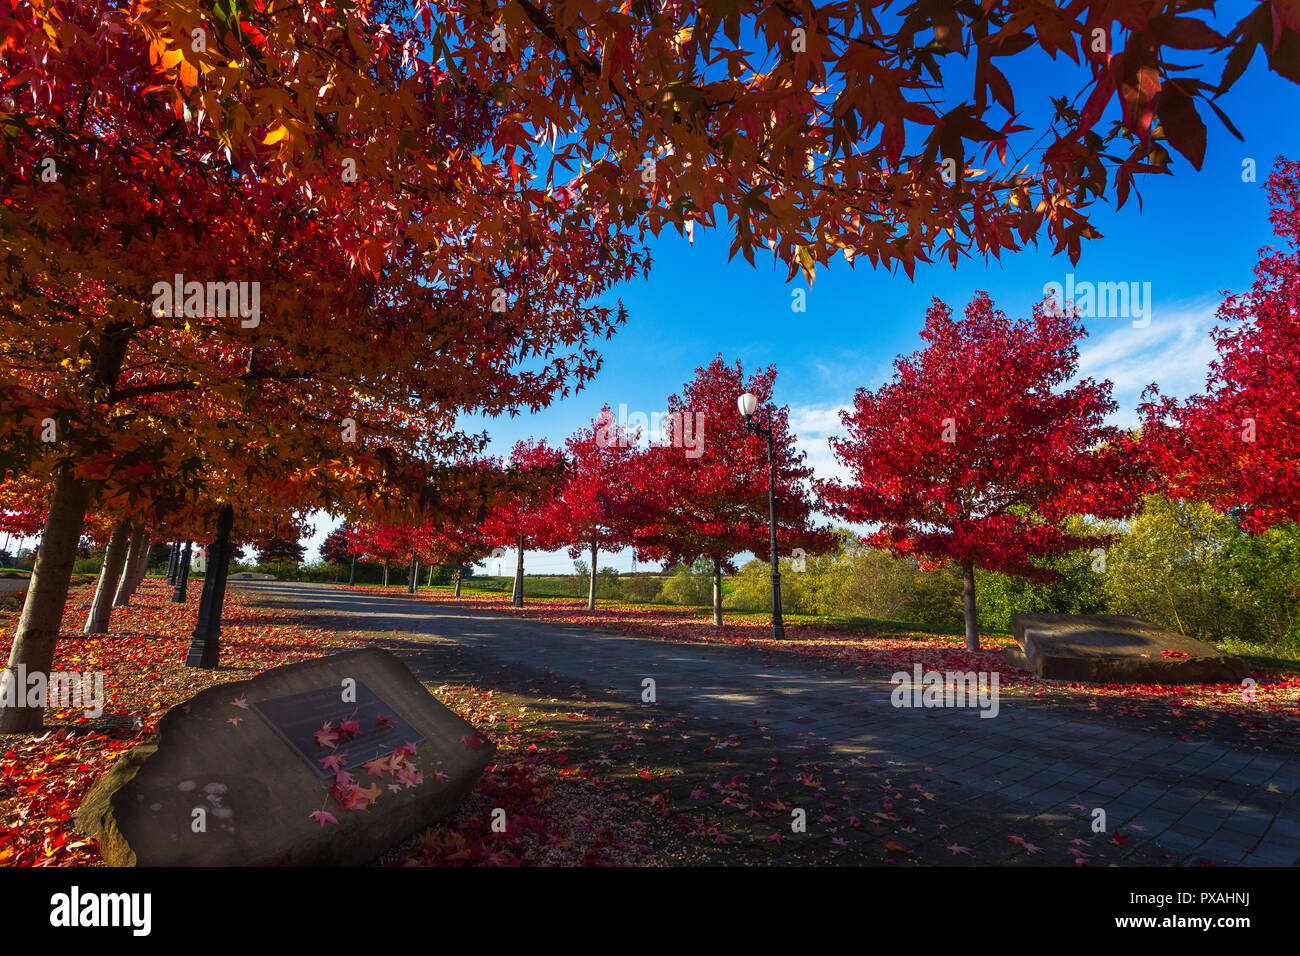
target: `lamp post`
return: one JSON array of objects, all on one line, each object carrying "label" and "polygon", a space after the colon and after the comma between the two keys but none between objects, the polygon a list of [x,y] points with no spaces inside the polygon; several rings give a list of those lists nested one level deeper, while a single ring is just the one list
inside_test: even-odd
[{"label": "lamp post", "polygon": [[771,576],[772,588],[772,637],[777,640],[784,639],[784,634],[781,601],[779,564],[777,546],[775,510],[775,472],[773,438],[770,416],[766,427],[760,426],[754,419],[759,399],[754,394],[747,392],[738,397],[737,404],[747,430],[766,440],[768,468],[768,486]]},{"label": "lamp post", "polygon": [[203,588],[201,594],[196,626],[192,634],[192,642],[186,657],[186,666],[215,670],[219,662],[222,606],[224,602],[229,564],[234,550],[231,540],[233,521],[233,506],[226,502],[219,511],[215,541],[208,549]]},{"label": "lamp post", "polygon": [[187,599],[187,584],[190,571],[192,556],[192,541],[186,540],[179,556],[176,571],[173,594],[171,599],[172,603],[185,603]]}]

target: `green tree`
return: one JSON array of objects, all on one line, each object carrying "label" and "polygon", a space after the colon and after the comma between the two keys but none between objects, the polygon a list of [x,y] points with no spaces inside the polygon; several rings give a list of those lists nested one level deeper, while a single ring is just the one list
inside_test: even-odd
[{"label": "green tree", "polygon": [[664,601],[681,606],[705,606],[712,603],[713,572],[712,563],[705,559],[700,559],[692,566],[681,564],[676,565],[663,584],[661,596]]},{"label": "green tree", "polygon": [[1233,553],[1245,536],[1235,521],[1202,502],[1170,500],[1160,495],[1146,497],[1143,509],[1130,523],[1128,530],[1107,552],[1106,596],[1111,613],[1129,614],[1184,634],[1212,640],[1239,635],[1250,630],[1248,619],[1233,596],[1239,587],[1233,567]]},{"label": "green tree", "polygon": [[1112,522],[1096,522],[1073,516],[1066,523],[1066,532],[1080,537],[1095,535],[1099,537],[1098,548],[1077,550],[1035,563],[1051,571],[1056,577],[1050,583],[1038,584],[996,572],[983,572],[977,575],[977,601],[980,618],[988,628],[1006,631],[1011,629],[1011,616],[1022,613],[1087,614],[1104,613],[1107,607],[1107,555],[1104,536],[1118,534],[1119,524]]},{"label": "green tree", "polygon": [[[771,608],[771,571],[769,562],[754,558],[744,564],[737,573],[729,577],[730,588],[723,596],[723,604],[726,608],[747,611],[765,611]],[[802,604],[789,558],[780,560],[782,609],[785,613],[809,613]],[[671,578],[665,583],[663,591],[664,598],[669,600],[670,586],[675,579]],[[707,603],[711,602],[712,586],[710,582],[709,587]],[[692,587],[704,587],[696,582]],[[684,589],[688,586],[683,582],[680,586]]]},{"label": "green tree", "polygon": [[1247,620],[1248,631],[1242,637],[1271,645],[1300,649],[1300,528],[1293,522],[1272,527],[1263,534],[1242,536],[1231,545],[1227,561],[1232,574],[1228,581],[1232,588],[1229,598]]}]

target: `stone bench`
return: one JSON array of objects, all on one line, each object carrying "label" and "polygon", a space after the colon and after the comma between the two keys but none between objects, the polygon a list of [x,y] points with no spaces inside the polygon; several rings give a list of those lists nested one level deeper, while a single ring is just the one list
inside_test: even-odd
[{"label": "stone bench", "polygon": [[1063,681],[1172,684],[1238,682],[1248,675],[1248,668],[1240,659],[1223,654],[1208,643],[1164,629],[1134,617],[1113,615],[1021,614],[1011,616],[1012,630],[1018,647],[1007,648],[1004,655],[1010,665],[1035,673],[1039,677]]}]

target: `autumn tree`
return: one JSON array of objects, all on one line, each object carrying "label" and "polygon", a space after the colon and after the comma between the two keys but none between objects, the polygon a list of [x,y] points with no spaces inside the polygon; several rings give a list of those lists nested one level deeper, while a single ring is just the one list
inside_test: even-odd
[{"label": "autumn tree", "polygon": [[576,559],[585,553],[589,555],[589,589],[587,610],[595,610],[598,553],[602,549],[618,549],[635,543],[636,529],[643,524],[648,504],[636,488],[640,433],[622,426],[607,405],[592,422],[566,439],[565,449],[569,467],[559,491],[547,506],[545,521],[553,541],[567,543],[570,556]]},{"label": "autumn tree", "polygon": [[[493,413],[545,405],[554,394],[587,380],[600,362],[586,344],[622,322],[621,311],[586,303],[635,271],[639,256],[603,208],[579,202],[576,188],[536,188],[524,165],[484,162],[500,112],[485,91],[411,56],[410,42],[359,10],[345,32],[318,31],[278,4],[262,11],[279,22],[274,30],[187,5],[141,2],[130,9],[58,2],[2,11],[6,40],[0,47],[0,177],[0,248],[9,266],[0,277],[0,401],[6,408],[2,467],[52,478],[43,543],[10,658],[33,672],[48,670],[85,510],[161,475],[196,501],[217,500],[225,488],[276,483],[286,461],[304,464],[294,493],[308,488],[319,502],[373,492],[401,469],[428,482],[438,470],[394,468],[393,457],[433,459],[475,451],[476,442],[454,428],[462,409]],[[319,107],[306,127],[285,112],[291,83],[326,91],[334,74],[369,104],[347,97]],[[0,712],[5,731],[38,728],[41,715],[25,707]],[[295,151],[309,139],[330,146],[327,161],[303,167]],[[519,341],[528,341],[543,357],[522,371]]]},{"label": "autumn tree", "polygon": [[440,500],[420,502],[417,498],[371,503],[371,521],[356,520],[348,535],[353,553],[382,557],[386,562],[399,560],[412,566],[412,583],[417,564],[453,566],[456,593],[459,597],[464,568],[476,563],[513,538],[490,516],[518,498],[534,498],[554,480],[554,468],[506,469],[498,458],[462,459],[449,465],[443,481],[454,483]]},{"label": "autumn tree", "polygon": [[[1213,7],[1176,0],[1131,5],[1092,0],[1057,5],[1031,0],[962,4],[884,0],[844,5],[756,0],[700,0],[627,6],[622,0],[487,0],[443,18],[443,3],[417,2],[416,14],[439,22],[436,45],[445,62],[484,85],[507,84],[511,115],[501,134],[522,156],[544,148],[579,174],[584,191],[653,231],[727,222],[734,227],[732,254],[771,250],[776,261],[806,275],[838,255],[911,272],[916,262],[1014,250],[1046,233],[1054,249],[1077,259],[1083,240],[1098,237],[1087,219],[1098,200],[1127,200],[1140,176],[1173,170],[1172,149],[1199,169],[1208,137],[1202,114],[1212,111],[1237,132],[1214,102],[1240,78],[1258,48],[1270,69],[1294,83],[1300,79],[1300,17],[1289,3],[1261,1],[1225,37],[1212,28]],[[1014,88],[1004,68],[1032,63],[1032,85]]]},{"label": "autumn tree", "polygon": [[524,553],[527,546],[550,550],[563,544],[552,539],[552,524],[548,517],[548,510],[559,489],[567,464],[562,452],[550,446],[545,439],[537,440],[528,439],[515,442],[505,469],[517,475],[531,475],[539,479],[534,484],[506,497],[488,516],[487,529],[492,538],[502,543],[509,542],[516,548],[517,556],[512,598],[513,605],[523,607]]},{"label": "autumn tree", "polygon": [[392,563],[401,563],[404,555],[409,558],[415,545],[408,534],[398,534],[391,527],[359,524],[350,527],[347,533],[350,552],[359,559],[382,564],[383,572],[381,586],[388,587]]},{"label": "autumn tree", "polygon": [[1258,533],[1280,523],[1300,521],[1300,420],[1296,419],[1300,403],[1300,279],[1300,163],[1279,159],[1268,181],[1272,226],[1286,247],[1281,250],[1266,249],[1254,269],[1255,278],[1250,291],[1230,296],[1218,308],[1219,326],[1212,331],[1218,354],[1211,366],[1205,391],[1181,403],[1152,389],[1143,408],[1145,420],[1143,444],[1155,460],[1171,494],[1184,499],[1208,501],[1219,511],[1234,516],[1246,530]]},{"label": "autumn tree", "polygon": [[348,563],[352,556],[349,539],[349,526],[344,524],[330,532],[322,542],[319,549],[321,557],[324,561],[337,564]]},{"label": "autumn tree", "polygon": [[257,550],[257,560],[261,563],[291,563],[296,565],[302,561],[306,550],[299,540],[284,538],[277,536],[269,536],[259,542]]},{"label": "autumn tree", "polygon": [[819,504],[811,493],[812,469],[806,466],[789,427],[788,407],[776,407],[771,397],[777,371],[773,365],[747,378],[739,361],[729,367],[719,354],[709,365],[698,368],[693,380],[668,399],[667,417],[660,440],[648,447],[639,465],[637,487],[650,509],[637,534],[637,558],[693,565],[701,557],[712,565],[714,624],[722,626],[722,574],[735,572],[733,557],[745,551],[766,557],[769,544],[768,464],[765,442],[746,428],[735,404],[739,395],[751,391],[759,400],[759,417],[773,432],[777,544],[787,555],[797,548],[809,553],[834,546],[829,531],[813,526],[813,515]]},{"label": "autumn tree", "polygon": [[41,533],[46,517],[44,502],[48,498],[49,484],[32,475],[15,475],[6,480],[0,480],[0,532],[20,537],[32,537]]},{"label": "autumn tree", "polygon": [[1036,580],[1050,580],[1051,572],[1033,560],[1099,544],[1097,538],[1067,532],[1063,523],[1071,514],[1120,519],[1135,511],[1150,483],[1145,466],[1118,429],[1103,422],[1115,408],[1109,383],[1085,379],[1069,384],[1077,373],[1078,341],[1085,333],[1072,313],[1037,305],[1030,319],[1013,321],[995,308],[987,293],[976,293],[960,320],[937,298],[927,312],[922,349],[896,361],[893,379],[876,390],[858,389],[852,409],[841,413],[847,435],[830,440],[833,452],[849,473],[847,481],[828,480],[820,487],[833,513],[849,522],[879,526],[866,541],[932,563],[955,562],[962,569],[967,648],[978,650],[974,571],[977,567]]},{"label": "autumn tree", "polygon": [[420,551],[432,565],[451,566],[455,597],[461,597],[463,580],[467,569],[486,558],[500,547],[500,541],[483,522],[471,520],[457,523],[442,523],[435,526],[427,526],[422,530]]}]

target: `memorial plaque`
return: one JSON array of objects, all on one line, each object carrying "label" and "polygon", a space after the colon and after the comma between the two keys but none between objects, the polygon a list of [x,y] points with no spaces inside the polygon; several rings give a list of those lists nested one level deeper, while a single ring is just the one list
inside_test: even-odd
[{"label": "memorial plaque", "polygon": [[[450,814],[475,787],[496,749],[487,736],[440,703],[397,656],[377,648],[365,648],[272,668],[247,680],[209,687],[162,716],[153,735],[115,761],[76,809],[77,830],[96,839],[109,866],[348,866],[374,863],[384,852]],[[407,779],[352,769],[358,784],[380,789],[362,808],[346,808],[330,790],[331,778],[319,761],[333,756],[350,769],[409,744],[417,749],[403,761]],[[346,719],[349,728],[333,747],[319,745],[315,736],[328,722],[337,730]],[[355,700],[343,700],[343,687],[356,688]],[[318,818],[321,810],[333,815],[326,825]]]},{"label": "memorial plaque", "polygon": [[[385,756],[406,743],[418,744],[424,738],[384,700],[358,679],[355,683],[355,702],[344,702],[342,686],[325,687],[288,696],[255,702],[250,705],[312,769],[323,780],[331,778],[335,772],[322,766],[321,761],[329,756],[340,755],[343,769],[352,770],[376,758]],[[335,743],[334,747],[318,744],[316,734],[328,724],[337,729],[344,720],[356,721],[359,727],[358,735]]]}]

